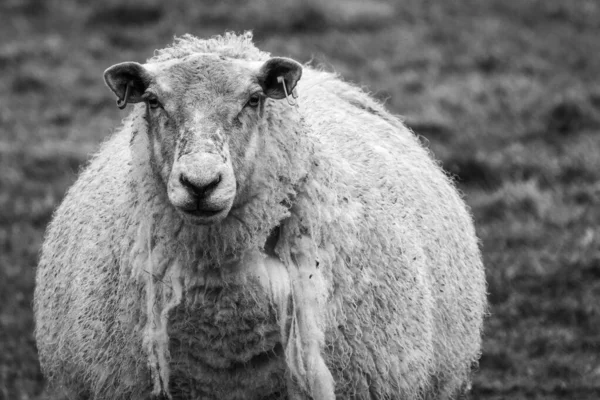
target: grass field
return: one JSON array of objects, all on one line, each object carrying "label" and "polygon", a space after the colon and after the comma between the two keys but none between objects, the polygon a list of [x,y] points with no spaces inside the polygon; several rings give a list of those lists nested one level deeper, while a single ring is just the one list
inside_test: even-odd
[{"label": "grass field", "polygon": [[325,1],[260,0],[148,1],[2,0],[0,8],[0,399],[36,399],[44,387],[36,356],[31,305],[36,263],[45,228],[54,210],[90,155],[125,116],[115,107],[113,95],[103,86],[102,71],[112,64],[128,60],[143,61],[178,35],[188,32],[201,36],[253,29],[258,46],[270,52],[319,65],[367,88],[410,126],[457,179],[474,214],[486,263],[491,314],[486,323],[483,354],[474,381],[472,399],[600,399],[600,3],[594,0],[451,0]]}]

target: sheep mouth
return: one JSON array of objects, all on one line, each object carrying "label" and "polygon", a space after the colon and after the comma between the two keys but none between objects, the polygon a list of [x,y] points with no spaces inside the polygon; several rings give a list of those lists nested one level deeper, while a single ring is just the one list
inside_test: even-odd
[{"label": "sheep mouth", "polygon": [[225,208],[221,208],[222,209],[205,209],[185,210],[181,210],[184,212],[190,215],[202,217],[211,217],[220,213],[225,210]]},{"label": "sheep mouth", "polygon": [[229,211],[230,207],[219,208],[221,209],[201,208],[189,209],[181,208],[177,208],[180,213],[184,218],[187,221],[193,224],[200,225],[206,225],[215,223],[220,221],[225,218]]}]

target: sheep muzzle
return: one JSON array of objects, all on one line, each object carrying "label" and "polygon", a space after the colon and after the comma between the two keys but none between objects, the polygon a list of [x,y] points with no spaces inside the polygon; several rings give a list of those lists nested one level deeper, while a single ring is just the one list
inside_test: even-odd
[{"label": "sheep muzzle", "polygon": [[236,184],[232,164],[228,161],[224,161],[218,155],[204,153],[202,154],[190,154],[180,157],[174,164],[168,182],[168,196],[171,203],[180,213],[186,221],[196,224],[210,224],[218,222],[227,216],[231,208],[236,192]]}]

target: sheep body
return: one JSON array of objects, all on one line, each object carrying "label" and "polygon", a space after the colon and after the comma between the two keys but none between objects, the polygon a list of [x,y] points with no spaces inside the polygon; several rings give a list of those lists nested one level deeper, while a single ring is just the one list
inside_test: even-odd
[{"label": "sheep body", "polygon": [[[38,269],[35,295],[36,335],[42,367],[49,380],[75,396],[99,399],[144,399],[161,393],[174,399],[329,398],[451,398],[468,389],[471,365],[478,359],[485,302],[484,273],[471,218],[454,186],[410,131],[365,93],[331,74],[306,68],[298,86],[299,108],[274,101],[265,116],[269,134],[262,138],[261,196],[216,226],[195,226],[184,223],[165,198],[149,165],[143,106],[137,105],[120,130],[107,141],[69,191],[49,226]],[[252,46],[250,36],[227,36],[204,41],[187,36],[155,57],[154,63],[196,52],[218,53],[228,57],[263,61],[269,57]]]}]

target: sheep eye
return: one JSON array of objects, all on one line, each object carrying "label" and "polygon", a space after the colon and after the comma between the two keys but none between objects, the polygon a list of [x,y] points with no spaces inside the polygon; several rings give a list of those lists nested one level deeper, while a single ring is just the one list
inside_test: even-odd
[{"label": "sheep eye", "polygon": [[161,105],[161,104],[156,97],[149,97],[147,100],[148,104],[151,109],[156,109],[162,106]]},{"label": "sheep eye", "polygon": [[258,94],[254,94],[252,95],[251,95],[247,103],[247,105],[253,108],[256,108],[260,103],[260,95]]}]

